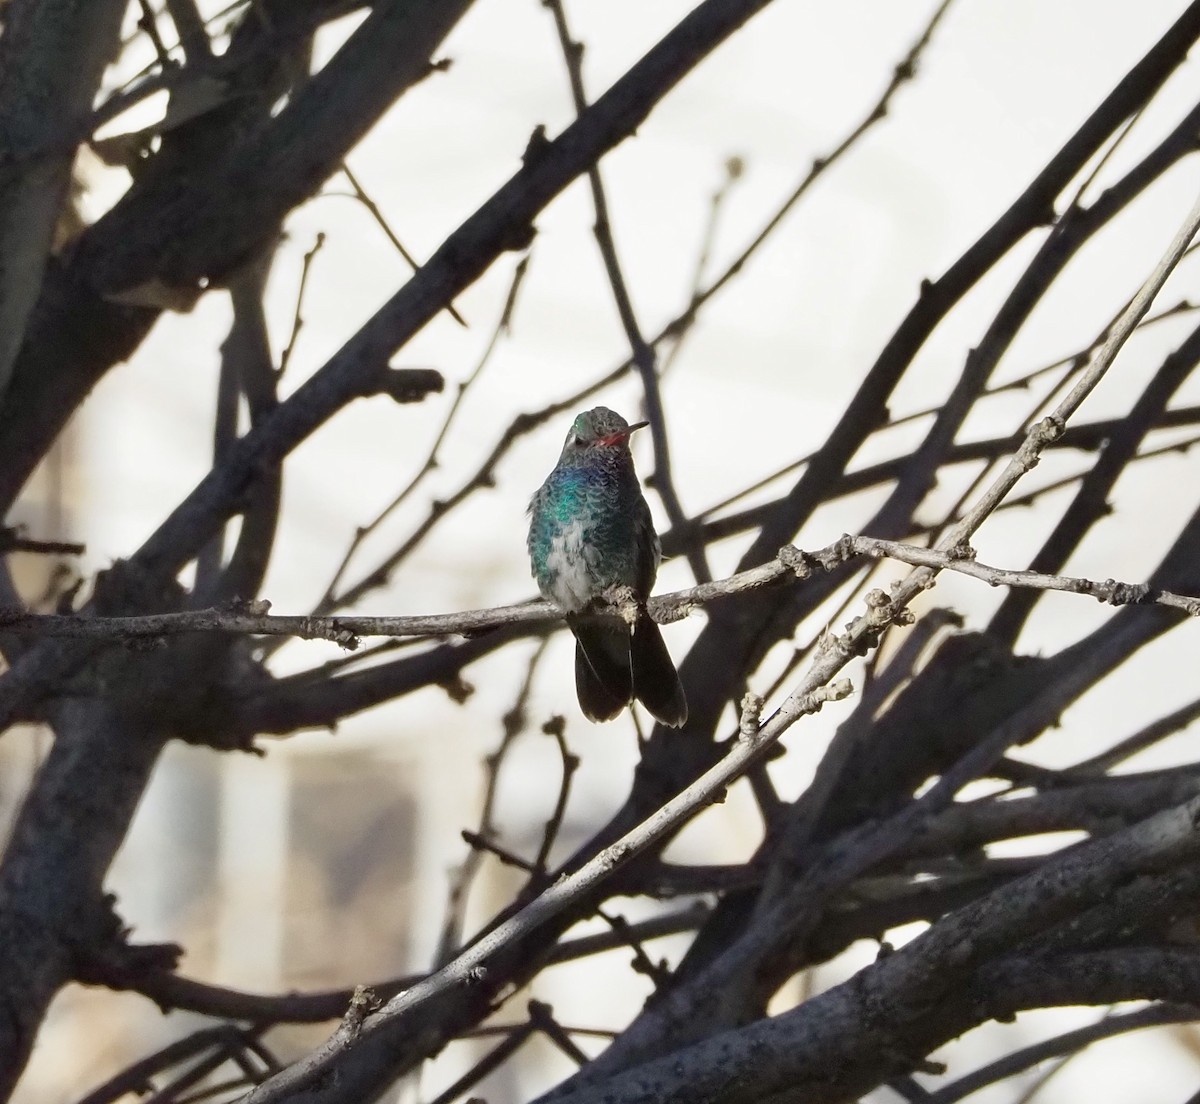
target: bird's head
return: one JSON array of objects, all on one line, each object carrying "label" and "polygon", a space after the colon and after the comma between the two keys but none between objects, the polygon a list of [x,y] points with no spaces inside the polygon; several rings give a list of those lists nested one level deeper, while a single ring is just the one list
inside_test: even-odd
[{"label": "bird's head", "polygon": [[633,432],[648,425],[646,421],[630,424],[620,415],[608,408],[600,406],[581,413],[576,417],[565,439],[563,451],[563,456],[576,455],[593,450],[616,449],[627,449],[630,436]]}]

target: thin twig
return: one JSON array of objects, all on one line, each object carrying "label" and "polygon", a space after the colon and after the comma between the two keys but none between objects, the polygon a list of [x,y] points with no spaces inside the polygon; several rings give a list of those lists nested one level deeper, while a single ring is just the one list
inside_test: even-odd
[{"label": "thin twig", "polygon": [[795,672],[816,653],[817,649],[822,646],[827,634],[827,626],[843,624],[853,608],[866,596],[881,565],[876,562],[867,565],[866,570],[856,577],[849,578],[844,585],[844,596],[827,617],[822,618],[821,627],[814,631],[807,642],[795,648],[783,669],[761,694],[764,699],[772,699],[794,680]]},{"label": "thin twig", "polygon": [[670,981],[670,971],[665,966],[653,961],[632,931],[632,927],[624,917],[618,914],[610,913],[601,908],[597,908],[596,913],[620,939],[625,940],[626,944],[634,953],[632,968],[645,976],[659,989]]},{"label": "thin twig", "polygon": [[[340,167],[352,188],[354,197],[366,208],[396,250],[415,273],[422,267],[401,242],[379,207],[365,190],[345,161]],[[451,300],[445,308],[452,318],[464,327],[468,325]]]},{"label": "thin twig", "polygon": [[1152,589],[1144,584],[1131,585],[1110,579],[1100,582],[1072,576],[1046,574],[1032,571],[1010,570],[987,566],[973,559],[973,550],[961,546],[952,552],[866,537],[851,538],[854,548],[865,555],[890,558],[913,566],[958,572],[986,582],[990,585],[1084,594],[1111,605],[1153,604],[1181,610],[1191,616],[1200,615],[1200,599]]},{"label": "thin twig", "polygon": [[[646,410],[653,442],[655,469],[650,483],[658,493],[672,525],[685,532],[689,527],[672,475],[665,411],[663,406],[654,346],[646,340],[638,321],[617,251],[599,164],[594,162],[587,172],[595,214],[594,231],[622,327],[630,346],[633,361],[641,379]],[[543,0],[543,4],[552,12],[568,73],[576,115],[581,117],[588,108],[582,73],[583,44],[571,38],[563,0]],[[696,582],[706,582],[712,578],[702,541],[689,541],[685,550]]]},{"label": "thin twig", "polygon": [[[1024,475],[1034,467],[1046,446],[1061,436],[1069,419],[1104,376],[1188,247],[1200,226],[1200,204],[1198,200],[1155,268],[1118,319],[1090,366],[1054,411],[1031,428],[1020,448],[988,489],[938,543],[936,551],[953,553],[966,548],[970,537]],[[933,582],[935,572],[932,565],[917,568],[894,592],[892,600],[906,602]]]},{"label": "thin twig", "polygon": [[[482,1038],[506,1035],[520,1025],[506,1024],[490,1024],[485,1026],[471,1029],[464,1032],[459,1038]],[[563,1026],[562,1030],[571,1035],[603,1039],[610,1041],[620,1033],[611,1029],[607,1029],[571,1026]]]},{"label": "thin twig", "polygon": [[570,1036],[569,1030],[558,1023],[554,1017],[552,1006],[541,1001],[531,1000],[528,1006],[530,1022],[550,1040],[558,1049],[579,1066],[585,1065],[589,1060],[588,1055],[580,1049]]},{"label": "thin twig", "polygon": [[315,257],[325,243],[325,232],[318,232],[313,245],[304,255],[295,304],[293,320],[290,335],[281,355],[277,375],[281,378],[285,373],[296,345],[300,331],[304,324],[302,312],[304,297],[311,266]]},{"label": "thin twig", "polygon": [[[999,507],[997,511],[1008,511],[1027,508],[1035,504],[1047,496],[1065,488],[1074,486],[1084,479],[1092,469],[1089,467],[1084,470],[1046,483],[1020,495],[1008,499]],[[1132,461],[1141,461],[1175,453],[1185,454],[1192,448],[1200,444],[1200,436],[1191,437],[1152,449],[1141,451],[1132,457]]]},{"label": "thin twig", "polygon": [[156,15],[148,0],[139,0],[141,15],[138,21],[138,26],[149,38],[154,48],[158,63],[161,67],[166,68],[174,65],[159,31]]},{"label": "thin twig", "polygon": [[[715,519],[711,515],[753,492],[748,486],[745,494],[740,492],[697,516],[709,541],[722,539],[758,528],[781,500],[775,500]],[[843,474],[827,489],[828,501],[893,482],[911,458],[904,454]],[[939,460],[939,472],[961,465],[984,461],[991,462],[1008,455],[1021,443],[1019,434],[978,440],[953,445]],[[1123,417],[1069,425],[1062,436],[1049,446],[1055,451],[1096,451],[1123,424]],[[1182,407],[1166,411],[1154,432],[1196,425],[1200,420],[1200,407]],[[1174,451],[1184,451],[1200,439],[1189,438],[1154,450],[1143,450],[1133,459],[1140,460]],[[759,490],[791,471],[806,466],[812,458],[811,454],[753,484],[753,491]],[[1054,483],[1054,489],[1078,483],[1084,472]],[[941,528],[944,523],[916,528],[912,532],[931,533]],[[674,547],[674,535],[669,531],[663,535],[664,548]],[[1007,499],[1003,508],[1029,502],[1024,497]],[[1040,497],[1047,489],[1043,488],[1034,493]]]},{"label": "thin twig", "polygon": [[531,1021],[516,1028],[499,1044],[443,1092],[436,1097],[430,1104],[451,1104],[486,1076],[502,1065],[526,1043],[538,1029]]},{"label": "thin twig", "polygon": [[318,613],[326,612],[338,606],[337,591],[354,556],[364,541],[386,521],[412,494],[426,477],[439,466],[441,448],[469,388],[475,383],[490,360],[501,338],[511,333],[513,319],[520,290],[527,272],[530,257],[527,253],[516,266],[500,317],[475,367],[459,385],[437,436],[423,464],[409,482],[371,522],[358,529],[316,608]]},{"label": "thin twig", "polygon": [[1095,1042],[1144,1028],[1173,1024],[1193,1022],[1200,1018],[1200,1009],[1191,1006],[1163,1003],[1120,1015],[1108,1015],[1095,1023],[1017,1050],[971,1073],[933,1091],[928,1098],[928,1104],[952,1104],[990,1085],[1018,1074],[1048,1059],[1078,1053]]},{"label": "thin twig", "polygon": [[[1068,364],[1069,370],[1059,379],[1042,399],[1040,405],[1026,423],[1024,429],[1054,404],[1107,338],[1121,313],[1127,309],[1132,300],[1128,300],[1096,336],[1088,348],[1081,350]],[[1185,299],[1172,306],[1143,319],[1135,329],[1141,330],[1162,321],[1195,311],[1198,307]],[[1184,251],[1183,258],[1195,254],[1200,246],[1194,243]]]},{"label": "thin twig", "polygon": [[919,62],[934,33],[954,0],[943,0],[907,54],[894,69],[890,80],[880,97],[850,133],[829,153],[814,160],[810,169],[794,190],[767,221],[759,232],[717,279],[693,298],[675,325],[690,324],[698,310],[740,272],[748,261],[772,235],[792,209],[830,167],[843,158],[874,125],[886,117],[895,96],[904,85],[915,78]]},{"label": "thin twig", "polygon": [[[702,234],[688,300],[694,302],[703,289],[722,212],[734,186],[742,177],[745,171],[745,162],[742,157],[734,155],[725,159],[723,179],[710,198],[707,218]],[[659,371],[660,379],[665,378],[679,357],[690,329],[678,334],[661,359]]]},{"label": "thin twig", "polygon": [[[486,778],[484,798],[477,829],[477,836],[490,839],[497,833],[494,818],[501,768],[509,751],[527,724],[527,706],[537,668],[545,652],[549,638],[544,638],[538,645],[531,657],[513,705],[502,718],[503,732],[498,747],[484,759]],[[435,967],[441,967],[461,949],[470,889],[482,865],[482,851],[472,845],[462,863],[452,877],[447,899],[446,912],[435,960]]]},{"label": "thin twig", "polygon": [[0,527],[0,555],[15,552],[39,554],[78,556],[85,553],[87,547],[81,543],[33,539],[24,536],[20,527]]},{"label": "thin twig", "polygon": [[[885,118],[895,93],[915,75],[917,63],[951,1],[943,1],[906,57],[902,60],[880,99],[833,151],[815,160],[795,189],[712,283],[693,296],[683,311],[661,329],[650,343],[657,349],[664,341],[677,341],[697,323],[701,309],[746,270],[749,262],[780,227],[791,210],[827,170],[849,153],[875,124]],[[631,357],[607,373],[563,399],[532,413],[522,413],[512,421],[478,469],[451,495],[433,504],[427,517],[399,547],[359,581],[313,612],[323,615],[355,604],[370,592],[387,584],[391,573],[452,510],[477,491],[493,487],[495,469],[517,440],[563,412],[572,411],[582,402],[625,377],[635,366]]]},{"label": "thin twig", "polygon": [[156,1095],[141,1102],[141,1104],[199,1104],[220,1097],[225,1097],[232,1091],[242,1092],[261,1082],[263,1077],[253,1078],[241,1075],[209,1084],[187,1095],[176,1095],[173,1090]]},{"label": "thin twig", "polygon": [[557,717],[543,727],[543,731],[554,737],[559,752],[562,768],[559,790],[554,809],[544,828],[542,840],[534,865],[535,872],[543,878],[546,874],[550,853],[556,840],[565,816],[573,777],[580,764],[580,758],[571,752],[566,742],[563,718]]},{"label": "thin twig", "polygon": [[[1120,318],[1129,310],[1133,301],[1131,297],[1117,312],[1096,336],[1086,349],[1080,351],[1062,363],[1068,369],[1053,385],[1046,394],[1036,400],[1029,414],[1022,422],[1018,432],[1027,433],[1039,417],[1044,416],[1052,407],[1064,390],[1073,385],[1073,381],[1087,366],[1091,358],[1108,338]],[[944,525],[949,527],[953,518],[957,517],[983,484],[993,469],[986,464],[959,494],[956,500],[946,512]],[[1180,307],[1191,307],[1185,301],[1151,318],[1141,320],[1134,327],[1134,331],[1182,312]],[[1185,250],[1184,257],[1195,250],[1195,245]]]},{"label": "thin twig", "polygon": [[[127,970],[110,961],[89,964],[90,977],[114,990],[139,992],[165,1010],[185,1010],[212,1017],[248,1021],[261,1025],[288,1023],[316,1023],[342,1018],[356,991],[348,988],[297,993],[259,994],[212,985],[159,969],[146,973]],[[702,902],[692,902],[689,906],[630,924],[630,933],[641,942],[697,930],[711,914],[711,908]],[[627,938],[610,931],[561,940],[545,959],[547,968],[627,947]],[[386,999],[414,985],[427,975],[418,974],[391,978],[371,984],[370,989],[379,999]],[[179,1052],[172,1052],[165,1060],[169,1066],[180,1060]]]},{"label": "thin twig", "polygon": [[244,1042],[247,1033],[231,1025],[221,1025],[200,1030],[168,1044],[149,1056],[133,1064],[87,1094],[77,1104],[108,1104],[134,1092],[143,1092],[151,1078],[197,1055],[216,1047],[224,1053],[236,1041]]},{"label": "thin twig", "polygon": [[1200,699],[1197,699],[1149,724],[1105,751],[1078,763],[1065,772],[1071,777],[1087,774],[1103,775],[1114,767],[1123,763],[1136,754],[1183,730],[1200,717]]},{"label": "thin twig", "polygon": [[533,863],[493,840],[473,831],[464,830],[460,833],[464,841],[475,850],[492,854],[503,864],[533,874],[537,873]]},{"label": "thin twig", "polygon": [[[231,1061],[241,1047],[241,1039],[231,1039],[226,1043],[213,1048],[210,1052],[200,1057],[187,1069],[181,1071],[162,1088],[144,1099],[144,1104],[182,1104],[186,1101],[196,1099],[196,1095],[188,1096],[187,1092],[212,1074],[227,1062]],[[240,1087],[250,1087],[239,1078]],[[199,1095],[202,1099],[206,1092],[200,1089]]]}]

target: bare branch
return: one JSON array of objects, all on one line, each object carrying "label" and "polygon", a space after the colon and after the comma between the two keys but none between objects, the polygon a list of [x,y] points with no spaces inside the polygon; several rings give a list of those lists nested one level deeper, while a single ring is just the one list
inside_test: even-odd
[{"label": "bare branch", "polygon": [[[819,1104],[852,1098],[899,1073],[908,1072],[923,1053],[1001,1009],[1027,1007],[1018,987],[993,977],[990,988],[970,985],[973,973],[1028,935],[1050,926],[1084,902],[1102,899],[1122,869],[1131,873],[1156,860],[1183,862],[1200,844],[1194,825],[1199,798],[1103,839],[1084,844],[1042,864],[1030,874],[953,913],[900,949],[882,957],[848,982],[810,999],[795,1010],[723,1033],[611,1077],[541,1098],[559,1104],[590,1104],[601,1099],[613,1104],[639,1099],[652,1084],[657,1102],[747,1104],[786,1090]],[[1105,1003],[1137,996],[1127,987],[1119,998],[1110,994],[1118,985],[1113,970],[1104,979],[1094,976],[1093,999]],[[1040,957],[1037,968],[1052,976],[1051,963]],[[927,1012],[938,1002],[944,1003],[941,1015]],[[918,1006],[927,1011],[921,1017],[910,1014]],[[1003,959],[990,968],[1003,972]]]},{"label": "bare branch", "polygon": [[540,925],[590,893],[592,889],[631,859],[671,833],[678,826],[708,804],[755,761],[800,717],[818,711],[826,701],[839,699],[850,693],[850,684],[844,681],[792,696],[784,706],[751,737],[740,740],[714,768],[643,823],[572,874],[559,879],[513,917],[495,927],[445,967],[391,1001],[365,1021],[359,1034],[334,1040],[279,1077],[263,1085],[248,1097],[247,1104],[285,1099],[317,1079],[342,1055],[351,1051],[359,1042],[387,1029],[389,1034],[408,1022],[428,1002],[458,988],[486,978],[489,962],[512,944],[531,935]]},{"label": "bare branch", "polygon": [[[460,383],[437,436],[423,465],[390,503],[370,522],[359,529],[341,561],[317,606],[317,614],[325,614],[348,602],[337,592],[353,558],[364,540],[375,531],[411,496],[427,475],[436,469],[440,462],[440,450],[467,393],[491,359],[502,335],[510,333],[520,289],[528,269],[529,259],[528,253],[516,265],[505,303],[488,343],[471,373]],[[449,509],[449,502],[444,508]]]},{"label": "bare branch", "polygon": [[[178,1009],[212,1017],[263,1024],[296,1023],[319,1023],[342,1018],[355,995],[355,988],[272,994],[252,993],[197,981],[163,969],[145,969],[139,964],[122,965],[118,956],[88,962],[89,980],[115,990],[138,992],[166,1011]],[[683,908],[631,924],[627,933],[605,932],[562,940],[552,948],[545,963],[550,967],[626,947],[630,937],[645,941],[694,930],[712,911],[698,902]],[[379,980],[367,988],[383,1001],[417,984],[426,974],[418,974]]]},{"label": "bare branch", "polygon": [[282,378],[286,371],[304,322],[302,311],[305,292],[312,263],[326,240],[323,232],[317,234],[312,247],[304,253],[290,336],[280,356],[278,375]]},{"label": "bare branch", "polygon": [[[513,705],[503,716],[503,732],[498,747],[485,758],[486,783],[476,836],[489,840],[496,834],[495,809],[502,766],[509,751],[527,725],[527,705],[537,668],[545,652],[546,640],[542,640],[529,660],[525,674]],[[470,889],[481,867],[482,853],[479,848],[472,846],[465,859],[451,877],[445,917],[434,963],[438,968],[452,959],[462,945],[466,911]]]},{"label": "bare branch", "polygon": [[481,1080],[504,1063],[538,1031],[538,1026],[531,1020],[525,1024],[515,1028],[492,1050],[443,1092],[434,1099],[430,1104],[451,1104]]},{"label": "bare branch", "polygon": [[199,1030],[167,1045],[155,1053],[129,1067],[82,1098],[77,1104],[111,1104],[132,1093],[142,1094],[151,1083],[151,1078],[195,1057],[219,1055],[218,1065],[227,1059],[232,1048],[244,1047],[252,1035],[257,1034],[231,1025],[223,1025]]},{"label": "bare branch", "polygon": [[[113,617],[27,613],[20,609],[0,609],[0,630],[22,635],[128,642],[203,631],[330,640],[353,650],[362,636],[435,637],[475,634],[502,626],[545,623],[561,616],[549,600],[535,599],[520,604],[447,614],[396,616],[321,616],[268,614],[269,601],[249,602],[242,607]],[[947,570],[974,577],[994,586],[1020,587],[1080,594],[1110,605],[1158,605],[1200,616],[1200,598],[1176,594],[1149,585],[1085,579],[992,567],[978,562],[968,545],[936,549],[870,537],[846,535],[825,548],[807,553],[788,545],[775,560],[724,579],[652,597],[647,605],[655,621],[671,623],[712,602],[793,580],[803,582],[819,571],[828,572],[859,557],[888,558],[933,572]],[[619,610],[621,602],[615,594],[611,604]]]},{"label": "bare branch", "polygon": [[952,571],[979,579],[991,585],[1083,594],[1110,605],[1153,604],[1181,610],[1191,616],[1200,615],[1200,599],[1155,590],[1145,584],[1128,584],[1109,579],[1101,582],[1069,576],[1051,575],[1033,571],[1016,571],[987,566],[975,560],[973,550],[961,546],[953,551],[939,550],[864,537],[854,537],[849,539],[857,553],[890,558],[915,566]]},{"label": "bare branch", "polygon": [[[5,154],[0,160],[12,162],[53,137],[90,108],[103,71],[115,52],[126,0],[99,0],[83,5],[67,0],[13,0],[4,7],[4,33],[0,41],[0,133]],[[18,166],[0,163],[0,399],[5,395],[39,287],[67,191],[75,149],[74,144],[60,153]]]},{"label": "bare branch", "polygon": [[[646,339],[638,322],[617,251],[600,169],[597,162],[587,170],[595,214],[594,231],[622,326],[631,348],[633,362],[641,378],[645,404],[653,440],[655,469],[650,483],[659,494],[672,525],[681,529],[687,528],[687,520],[672,478],[667,430],[654,347]],[[582,115],[588,107],[582,74],[583,44],[571,38],[563,0],[542,0],[553,15],[568,72],[576,114]],[[696,582],[710,582],[711,575],[701,543],[691,541],[686,551]]]},{"label": "bare branch", "polygon": [[580,758],[571,752],[566,742],[563,719],[557,716],[544,726],[542,730],[555,739],[562,767],[559,789],[554,809],[544,828],[542,841],[534,864],[535,871],[544,879],[548,869],[549,857],[564,819],[569,798],[572,780],[580,764]]},{"label": "bare branch", "polygon": [[204,20],[200,13],[195,0],[166,0],[166,7],[174,24],[180,44],[189,62],[206,62],[212,59],[212,52]]},{"label": "bare branch", "polygon": [[1095,1042],[1130,1032],[1158,1026],[1192,1022],[1200,1018],[1200,1010],[1193,1006],[1164,1003],[1122,1014],[1108,1014],[1093,1024],[1020,1049],[928,1094],[924,1099],[930,1104],[952,1104],[987,1086],[1016,1075],[1051,1058],[1076,1055]]},{"label": "bare branch", "polygon": [[[440,521],[475,492],[493,486],[496,467],[518,439],[562,413],[573,411],[579,404],[626,376],[636,365],[631,357],[582,389],[535,412],[524,412],[512,421],[481,465],[454,493],[434,503],[428,516],[399,548],[364,577],[339,595],[328,594],[313,612],[321,616],[355,604],[369,592],[386,584],[392,571],[421,543]],[[792,194],[713,282],[702,290],[694,291],[686,308],[663,327],[650,343],[655,350],[668,341],[676,348],[698,319],[702,307],[727,287],[742,272],[759,249],[777,232],[789,212],[825,172],[852,150],[874,124],[885,117],[893,95],[915,74],[916,63],[931,35],[939,17],[937,13],[903,63],[899,65],[883,96],[832,153],[816,160]],[[675,551],[683,550],[682,540],[676,531]]]}]

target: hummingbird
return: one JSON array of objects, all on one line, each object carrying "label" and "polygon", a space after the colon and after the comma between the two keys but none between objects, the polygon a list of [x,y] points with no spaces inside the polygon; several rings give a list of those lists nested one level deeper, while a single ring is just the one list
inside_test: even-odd
[{"label": "hummingbird", "polygon": [[[575,675],[577,697],[584,715],[591,721],[611,721],[635,698],[662,724],[680,728],[687,720],[687,705],[680,679],[659,630],[645,609],[661,556],[660,542],[639,484],[629,446],[630,435],[648,422],[632,423],[604,406],[579,413],[567,434],[559,460],[530,502],[528,545],[533,575],[543,596],[559,606],[576,640]],[[634,626],[619,615],[596,607],[610,587],[629,586],[639,606]]]}]

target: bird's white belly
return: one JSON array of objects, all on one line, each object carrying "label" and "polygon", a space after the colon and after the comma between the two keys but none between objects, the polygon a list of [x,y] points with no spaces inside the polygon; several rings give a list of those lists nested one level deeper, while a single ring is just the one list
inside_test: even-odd
[{"label": "bird's white belly", "polygon": [[594,555],[594,550],[584,541],[582,524],[575,520],[553,537],[547,561],[547,574],[552,581],[550,597],[560,609],[567,613],[577,612],[585,608],[595,595],[595,579],[590,562]]}]

